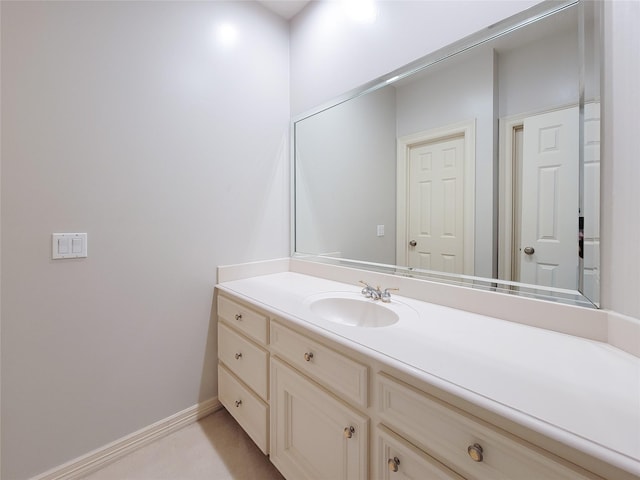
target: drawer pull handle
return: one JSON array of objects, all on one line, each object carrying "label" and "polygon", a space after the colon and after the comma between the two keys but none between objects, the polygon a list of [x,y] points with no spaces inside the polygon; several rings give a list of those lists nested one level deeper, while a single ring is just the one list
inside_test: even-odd
[{"label": "drawer pull handle", "polygon": [[241,358],[242,358],[242,353],[236,353],[235,355],[235,359],[237,360]]},{"label": "drawer pull handle", "polygon": [[475,445],[470,445],[467,450],[469,455],[473,461],[478,462],[482,462],[483,460],[483,449],[481,445],[477,443],[473,444]]},{"label": "drawer pull handle", "polygon": [[355,428],[352,426],[348,426],[350,427],[345,427],[343,434],[346,439],[348,439],[352,438],[352,437],[355,432]]},{"label": "drawer pull handle", "polygon": [[400,461],[398,457],[388,458],[388,467],[391,472],[398,472]]},{"label": "drawer pull handle", "polygon": [[242,314],[238,313],[239,314],[235,314],[235,320],[238,321],[242,320]]},{"label": "drawer pull handle", "polygon": [[305,354],[304,352],[304,357],[305,361],[310,362],[313,357],[314,356],[312,352],[306,352]]},{"label": "drawer pull handle", "polygon": [[242,405],[242,400],[237,400],[234,402],[236,407],[240,407],[238,406]]}]

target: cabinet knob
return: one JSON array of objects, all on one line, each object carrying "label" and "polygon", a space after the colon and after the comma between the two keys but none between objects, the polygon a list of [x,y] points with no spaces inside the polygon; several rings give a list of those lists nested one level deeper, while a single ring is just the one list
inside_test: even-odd
[{"label": "cabinet knob", "polygon": [[391,472],[398,472],[400,461],[398,457],[388,458],[388,467]]},{"label": "cabinet knob", "polygon": [[473,461],[478,462],[482,462],[483,460],[483,449],[480,444],[476,443],[475,444],[468,446],[467,450],[469,455]]},{"label": "cabinet knob", "polygon": [[240,352],[235,354],[235,359],[237,360],[241,358],[242,358],[242,353]]},{"label": "cabinet knob", "polygon": [[238,407],[242,404],[242,400],[237,400],[234,402],[236,407]]},{"label": "cabinet knob", "polygon": [[239,314],[235,314],[235,320],[238,321],[242,320],[242,314],[238,313]]},{"label": "cabinet knob", "polygon": [[306,352],[305,354],[304,352],[304,357],[305,361],[310,362],[313,357],[314,356],[312,352]]},{"label": "cabinet knob", "polygon": [[352,437],[355,432],[355,428],[352,426],[348,426],[350,427],[345,427],[343,434],[345,438],[349,439],[352,438]]}]

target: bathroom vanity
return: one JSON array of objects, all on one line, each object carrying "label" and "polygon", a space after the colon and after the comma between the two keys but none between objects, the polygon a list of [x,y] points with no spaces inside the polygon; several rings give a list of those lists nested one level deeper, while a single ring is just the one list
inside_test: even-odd
[{"label": "bathroom vanity", "polygon": [[[593,325],[606,320],[604,312],[516,297],[519,308],[512,311],[512,318],[502,319],[411,298],[412,289],[449,289],[455,297],[484,294],[487,302],[514,301],[505,295],[388,276],[288,259],[266,269],[260,266],[220,267],[217,294],[220,401],[287,479],[447,478],[508,479],[631,479],[640,477],[640,359],[603,342],[531,325],[523,311],[546,317],[549,308],[558,313],[582,316]],[[357,276],[372,284],[400,288],[386,304],[363,297]]]}]

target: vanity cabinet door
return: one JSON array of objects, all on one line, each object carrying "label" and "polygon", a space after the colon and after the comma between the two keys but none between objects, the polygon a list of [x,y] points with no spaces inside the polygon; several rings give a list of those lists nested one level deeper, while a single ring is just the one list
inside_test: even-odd
[{"label": "vanity cabinet door", "polygon": [[286,478],[300,480],[304,479],[315,480],[321,479],[342,480],[358,479],[363,480],[367,479],[368,419],[340,401],[323,389],[280,361],[272,357],[271,362],[271,441],[270,457],[272,462]]}]

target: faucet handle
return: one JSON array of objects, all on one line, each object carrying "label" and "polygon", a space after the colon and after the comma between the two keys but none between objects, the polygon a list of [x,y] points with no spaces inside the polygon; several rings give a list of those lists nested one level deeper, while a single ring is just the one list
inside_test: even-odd
[{"label": "faucet handle", "polygon": [[388,303],[391,301],[391,296],[390,291],[397,291],[400,289],[398,288],[386,288],[382,293],[380,297],[380,298],[383,302]]}]

